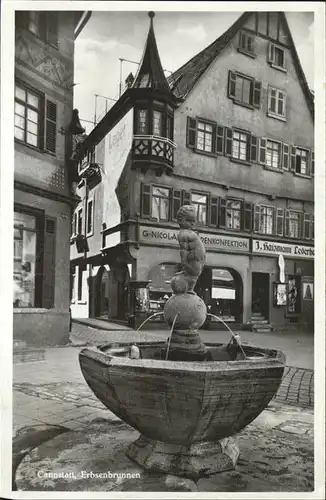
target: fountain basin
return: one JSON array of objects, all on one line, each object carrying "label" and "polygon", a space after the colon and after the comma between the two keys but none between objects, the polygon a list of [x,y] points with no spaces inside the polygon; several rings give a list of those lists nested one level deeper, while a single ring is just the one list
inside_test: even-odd
[{"label": "fountain basin", "polygon": [[[207,442],[215,442],[235,434],[245,427],[261,413],[276,393],[282,379],[285,362],[285,357],[280,351],[242,346],[248,358],[231,361],[186,362],[164,360],[166,347],[166,342],[137,343],[140,350],[141,359],[131,359],[126,356],[126,351],[131,345],[108,345],[96,348],[84,348],[79,355],[81,369],[87,383],[99,400],[119,417],[147,438],[161,442],[189,446],[194,443]],[[222,344],[205,344],[207,348],[213,350]],[[120,347],[125,353],[116,351]]]}]

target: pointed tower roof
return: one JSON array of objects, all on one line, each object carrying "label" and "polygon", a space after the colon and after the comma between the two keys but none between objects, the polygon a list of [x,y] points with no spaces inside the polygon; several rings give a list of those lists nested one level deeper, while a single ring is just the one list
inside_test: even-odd
[{"label": "pointed tower roof", "polygon": [[139,88],[165,91],[171,94],[171,90],[163,71],[157,47],[153,24],[153,20],[155,13],[151,11],[148,14],[150,18],[150,25],[148,34],[142,59],[139,68],[132,86],[132,88]]}]

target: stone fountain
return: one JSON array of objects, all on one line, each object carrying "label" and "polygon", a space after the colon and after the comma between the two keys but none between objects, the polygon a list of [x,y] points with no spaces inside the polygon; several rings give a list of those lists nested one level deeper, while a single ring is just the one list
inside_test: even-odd
[{"label": "stone fountain", "polygon": [[150,342],[126,345],[105,345],[94,349],[88,348],[82,350],[79,357],[82,372],[89,386],[102,403],[126,423],[140,432],[140,437],[126,449],[127,456],[143,468],[194,479],[233,469],[236,465],[239,455],[239,449],[234,436],[256,418],[266,407],[275,394],[280,384],[285,364],[285,357],[280,351],[242,345],[233,335],[229,344],[204,344],[201,340],[198,330],[205,322],[207,312],[205,303],[193,290],[205,263],[205,249],[198,235],[194,230],[196,211],[195,206],[185,205],[178,212],[181,271],[175,274],[171,282],[173,294],[165,304],[164,317],[171,328],[170,336],[167,342]]}]

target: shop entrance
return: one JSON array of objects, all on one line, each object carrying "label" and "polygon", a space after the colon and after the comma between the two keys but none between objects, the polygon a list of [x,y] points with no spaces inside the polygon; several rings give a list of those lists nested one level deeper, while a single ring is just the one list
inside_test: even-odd
[{"label": "shop entrance", "polygon": [[259,313],[264,316],[265,319],[269,320],[269,285],[270,277],[268,273],[252,273],[252,313]]},{"label": "shop entrance", "polygon": [[107,270],[103,267],[101,267],[98,272],[97,279],[96,295],[95,312],[95,317],[103,317],[108,318],[109,310],[109,275]]},{"label": "shop entrance", "polygon": [[241,276],[234,270],[230,268],[211,268],[205,267],[197,282],[195,289],[196,293],[205,301],[209,312],[218,316],[226,322],[241,323],[243,310],[243,286]]}]

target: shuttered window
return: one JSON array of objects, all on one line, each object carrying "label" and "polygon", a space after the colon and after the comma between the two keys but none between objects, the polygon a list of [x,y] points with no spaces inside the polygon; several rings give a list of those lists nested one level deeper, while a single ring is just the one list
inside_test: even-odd
[{"label": "shuttered window", "polygon": [[290,209],[285,211],[285,236],[287,236],[291,238],[295,238],[297,239],[302,237],[303,227],[303,214],[300,212],[294,210],[290,210]]},{"label": "shuttered window", "polygon": [[255,205],[254,226],[254,231],[263,234],[269,234],[267,235],[275,234],[275,208],[270,206],[260,205]]},{"label": "shuttered window", "polygon": [[54,308],[55,277],[55,251],[56,229],[56,219],[46,215],[45,220],[44,251],[43,254],[43,289],[42,306],[45,308]]},{"label": "shuttered window", "polygon": [[229,70],[228,89],[228,97],[234,101],[239,104],[252,105],[259,108],[261,103],[261,82],[255,80],[251,78]]},{"label": "shuttered window", "polygon": [[253,35],[246,32],[240,32],[239,37],[239,47],[240,51],[246,53],[250,55],[254,55],[254,37]]},{"label": "shuttered window", "polygon": [[313,235],[314,229],[313,231],[314,218],[313,214],[304,213],[304,222],[303,235],[304,239],[313,239]]},{"label": "shuttered window", "polygon": [[266,162],[266,139],[264,138],[260,138],[259,141],[259,163],[265,164]]},{"label": "shuttered window", "polygon": [[286,95],[284,91],[269,86],[268,91],[268,114],[269,116],[285,118],[286,116]]},{"label": "shuttered window", "polygon": [[290,148],[289,145],[284,143],[283,146],[283,165],[282,165],[284,170],[289,170],[290,164],[289,152]]},{"label": "shuttered window", "polygon": [[225,128],[222,126],[217,125],[216,130],[216,152],[222,154],[224,153],[224,140]]},{"label": "shuttered window", "polygon": [[210,221],[209,222],[210,226],[216,227],[218,223],[218,197],[214,196],[211,196],[210,199],[210,209],[209,213],[210,217]]},{"label": "shuttered window", "polygon": [[253,204],[250,202],[244,202],[244,206],[243,223],[243,230],[246,231],[251,232],[252,230],[252,226],[253,208]]},{"label": "shuttered window", "polygon": [[251,161],[253,162],[257,162],[258,158],[258,138],[255,136],[251,136]]},{"label": "shuttered window", "polygon": [[56,146],[57,124],[56,126],[57,118],[57,104],[49,100],[46,100],[46,104],[45,131],[46,131],[45,136],[45,148],[47,151],[55,154],[56,150]]},{"label": "shuttered window", "polygon": [[187,117],[187,147],[192,148],[194,148],[196,145],[196,119],[190,118],[192,117]]},{"label": "shuttered window", "polygon": [[281,47],[271,43],[269,46],[268,61],[273,67],[285,69],[285,50]]},{"label": "shuttered window", "polygon": [[276,235],[281,236],[283,236],[284,230],[284,209],[280,208],[277,208],[276,211]]}]

